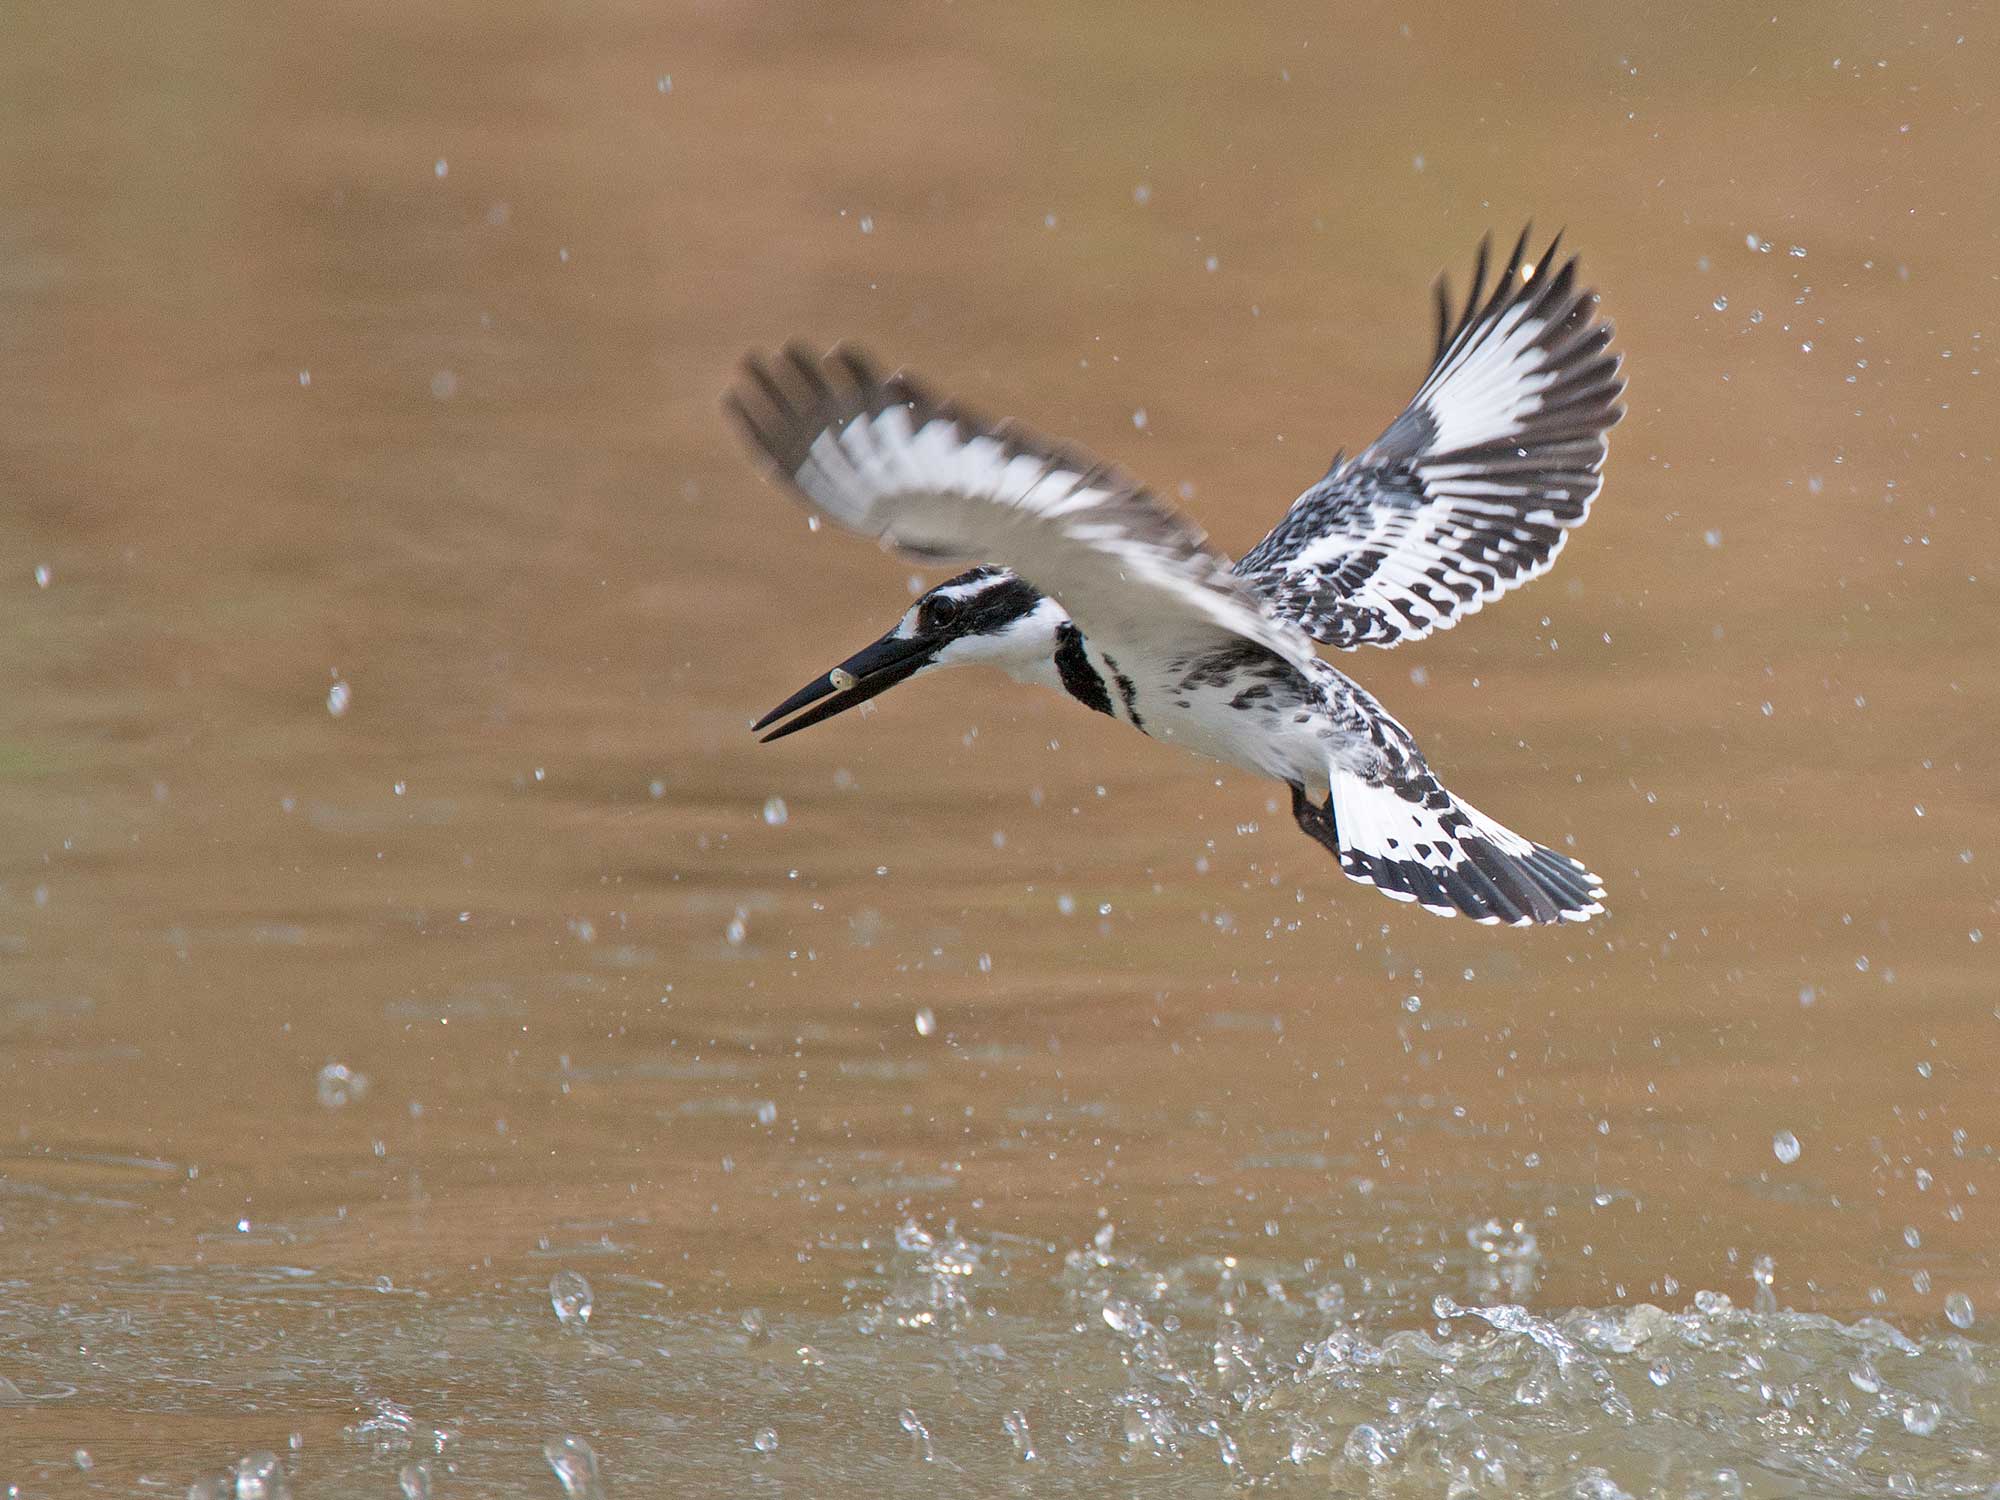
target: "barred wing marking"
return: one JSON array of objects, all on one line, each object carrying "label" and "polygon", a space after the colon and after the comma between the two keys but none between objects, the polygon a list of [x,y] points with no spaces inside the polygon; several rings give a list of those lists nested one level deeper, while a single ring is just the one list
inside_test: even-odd
[{"label": "barred wing marking", "polygon": [[1252,640],[1305,671],[1316,658],[1312,643],[1293,624],[1274,617],[1254,590],[1208,547],[1200,529],[1120,473],[1082,452],[1047,441],[1014,424],[988,424],[930,393],[906,373],[883,380],[861,352],[841,346],[822,359],[794,344],[775,360],[746,359],[743,380],[723,398],[748,441],[806,501],[846,528],[923,559],[983,561],[1007,567],[1061,603],[1088,637],[1108,645],[1125,642],[1213,644],[1218,634]]},{"label": "barred wing marking", "polygon": [[1560,236],[1532,266],[1523,261],[1525,230],[1489,295],[1484,290],[1490,247],[1481,244],[1469,298],[1454,324],[1444,281],[1438,285],[1438,333],[1433,367],[1412,402],[1374,444],[1353,459],[1336,458],[1326,477],[1303,493],[1274,530],[1236,565],[1280,614],[1327,644],[1389,646],[1450,627],[1489,601],[1547,571],[1601,488],[1607,430],[1622,417],[1620,357],[1609,350],[1614,328],[1596,317],[1596,293],[1577,289],[1574,257],[1551,275]]}]

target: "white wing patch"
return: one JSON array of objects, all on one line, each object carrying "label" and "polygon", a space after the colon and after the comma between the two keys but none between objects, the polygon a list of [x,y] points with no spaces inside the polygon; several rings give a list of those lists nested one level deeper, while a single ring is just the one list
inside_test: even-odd
[{"label": "white wing patch", "polygon": [[907,374],[882,380],[859,352],[838,348],[823,360],[794,345],[775,361],[746,361],[744,382],[725,398],[746,435],[806,501],[842,525],[899,550],[932,560],[973,560],[1006,567],[1058,601],[1092,640],[1115,651],[1121,642],[1142,642],[1155,650],[1182,642],[1197,650],[1233,637],[1254,642],[1305,671],[1316,658],[1312,643],[1296,626],[1275,614],[1191,523],[1108,465],[1011,424],[989,425],[932,396]]},{"label": "white wing patch", "polygon": [[1543,367],[1536,341],[1546,331],[1549,320],[1532,316],[1532,305],[1523,301],[1510,307],[1486,336],[1457,349],[1435,368],[1411,403],[1428,412],[1436,428],[1430,446],[1439,453],[1451,453],[1512,439],[1526,433],[1531,419],[1541,408],[1540,392],[1554,380],[1554,372]]},{"label": "white wing patch", "polygon": [[1433,367],[1407,408],[1376,443],[1352,460],[1336,459],[1325,478],[1301,495],[1275,529],[1237,565],[1280,613],[1329,645],[1391,645],[1445,628],[1548,569],[1601,487],[1606,432],[1622,415],[1619,357],[1608,349],[1614,330],[1596,317],[1595,293],[1575,290],[1575,260],[1554,271],[1555,243],[1536,264],[1524,262],[1525,232],[1488,297],[1484,287],[1488,248],[1482,245],[1471,296],[1454,324],[1440,283],[1438,336]]}]

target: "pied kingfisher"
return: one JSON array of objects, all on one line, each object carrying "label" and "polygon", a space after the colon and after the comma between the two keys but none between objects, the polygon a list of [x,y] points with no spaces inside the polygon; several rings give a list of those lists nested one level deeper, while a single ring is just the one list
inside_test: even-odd
[{"label": "pied kingfisher", "polygon": [[1526,230],[1488,293],[1489,245],[1481,243],[1470,295],[1458,315],[1440,277],[1434,361],[1414,398],[1376,442],[1350,459],[1340,454],[1262,541],[1234,565],[1186,518],[1098,459],[1009,422],[990,424],[903,373],[884,379],[858,350],[839,346],[823,358],[796,344],[771,361],[752,355],[725,402],[749,443],[808,504],[848,528],[921,560],[982,562],[921,596],[888,633],[787,699],[753,727],[808,709],[764,737],[768,742],[824,720],[932,667],[982,663],[1054,688],[1155,738],[1288,783],[1298,826],[1336,855],[1347,876],[1433,912],[1517,925],[1584,920],[1602,911],[1600,881],[1576,860],[1523,838],[1448,793],[1405,730],[1372,696],[1316,655],[1313,640],[1344,649],[1420,639],[1547,570],[1600,489],[1607,430],[1622,417],[1620,363],[1593,291],[1578,288],[1574,257],[1554,270],[1559,235],[1538,261],[1525,261]]}]

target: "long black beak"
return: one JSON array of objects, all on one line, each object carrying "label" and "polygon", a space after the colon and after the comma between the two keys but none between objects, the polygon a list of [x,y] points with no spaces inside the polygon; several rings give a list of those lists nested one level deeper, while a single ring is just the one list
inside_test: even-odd
[{"label": "long black beak", "polygon": [[763,737],[765,744],[808,727],[868,701],[919,671],[930,662],[942,643],[936,640],[899,638],[891,633],[876,641],[796,692],[752,726],[754,732],[809,705],[818,705]]}]

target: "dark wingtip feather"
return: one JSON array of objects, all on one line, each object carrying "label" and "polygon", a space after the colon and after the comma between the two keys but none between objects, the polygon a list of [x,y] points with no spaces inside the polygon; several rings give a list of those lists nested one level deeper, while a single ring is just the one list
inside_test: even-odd
[{"label": "dark wingtip feather", "polygon": [[825,358],[826,367],[843,373],[862,406],[872,412],[882,410],[881,395],[884,383],[874,362],[865,349],[855,344],[844,341],[835,345]]},{"label": "dark wingtip feather", "polygon": [[[1536,265],[1534,279],[1539,280],[1546,276],[1549,268],[1553,263],[1559,251],[1566,229],[1559,229],[1554,236]],[[1576,258],[1572,257],[1572,265]]]},{"label": "dark wingtip feather", "polygon": [[1491,254],[1491,232],[1482,236],[1476,254],[1471,283],[1466,303],[1457,323],[1454,339],[1471,326],[1484,294],[1485,280]]}]

